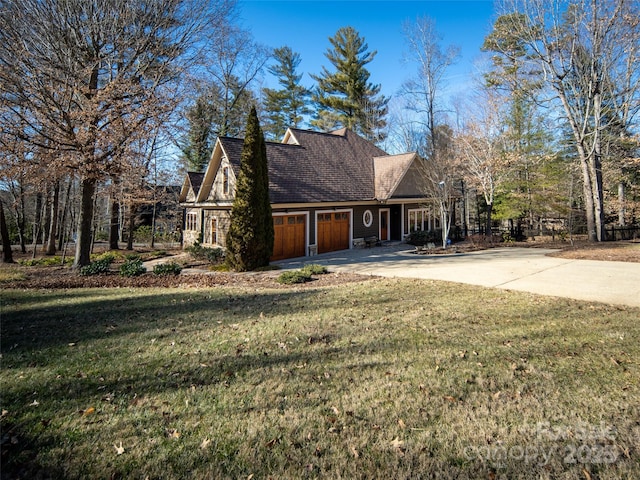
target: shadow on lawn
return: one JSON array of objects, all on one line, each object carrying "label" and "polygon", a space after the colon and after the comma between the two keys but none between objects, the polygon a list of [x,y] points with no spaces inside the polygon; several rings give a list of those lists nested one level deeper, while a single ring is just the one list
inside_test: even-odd
[{"label": "shadow on lawn", "polygon": [[[109,437],[108,429],[112,428],[106,418],[140,408],[152,413],[136,420],[138,430],[161,431],[168,426],[168,419],[173,417],[171,405],[163,394],[174,391],[197,395],[203,390],[214,389],[205,396],[215,398],[219,389],[228,390],[258,370],[263,371],[264,381],[272,383],[291,381],[310,389],[323,388],[331,381],[326,375],[326,362],[334,358],[354,357],[353,361],[332,369],[332,376],[340,377],[356,370],[383,371],[388,368],[386,363],[357,361],[356,347],[348,345],[343,346],[303,344],[296,351],[267,354],[258,351],[250,354],[222,355],[212,350],[207,356],[207,364],[190,362],[183,357],[170,364],[141,367],[127,375],[112,371],[104,377],[93,376],[84,378],[73,377],[47,381],[39,385],[25,383],[5,393],[3,400],[14,413],[31,409],[27,404],[34,394],[34,387],[39,389],[39,403],[37,413],[24,416],[14,424],[3,418],[2,456],[3,462],[2,478],[77,478],[60,465],[54,467],[39,459],[38,453],[69,444],[67,418],[72,417],[83,418],[83,411],[70,410],[69,406],[92,406],[96,411],[86,422],[101,424],[106,421],[101,437]],[[282,407],[269,396],[263,396],[246,404],[234,403],[224,407],[229,414],[243,415],[250,411],[271,411]],[[296,401],[301,408],[317,408],[320,399],[306,398]],[[109,478],[126,478],[128,473],[119,471],[117,462]],[[89,442],[77,428],[72,428],[80,442]],[[370,348],[390,349],[392,345],[378,345]],[[96,474],[88,465],[88,473]]]},{"label": "shadow on lawn", "polygon": [[273,312],[294,313],[299,310],[304,310],[306,297],[316,294],[312,291],[276,291],[267,293],[237,292],[226,290],[171,291],[160,293],[132,293],[129,297],[117,289],[104,291],[75,291],[71,294],[61,291],[38,292],[34,293],[16,292],[5,295],[2,307],[2,334],[0,349],[6,362],[11,363],[11,358],[17,354],[76,344],[93,340],[166,329],[182,325],[198,326],[209,323],[232,324],[256,319],[261,313],[267,315]]}]

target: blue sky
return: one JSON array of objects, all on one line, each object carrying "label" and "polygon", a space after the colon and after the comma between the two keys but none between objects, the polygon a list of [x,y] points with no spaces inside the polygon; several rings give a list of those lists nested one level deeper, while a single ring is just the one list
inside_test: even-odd
[{"label": "blue sky", "polygon": [[[442,36],[441,46],[455,44],[461,48],[461,57],[457,65],[450,69],[447,81],[450,93],[464,90],[469,84],[474,68],[474,61],[480,56],[480,48],[495,18],[493,0],[424,0],[420,1],[358,0],[337,1],[329,0],[239,0],[240,15],[243,26],[251,31],[256,41],[274,48],[287,45],[302,56],[298,72],[304,74],[302,82],[306,87],[315,84],[308,73],[319,74],[323,65],[334,71],[324,54],[330,46],[328,39],[341,27],[352,26],[364,37],[371,51],[378,50],[376,58],[367,66],[371,74],[370,81],[381,85],[383,94],[390,96],[396,93],[403,81],[413,75],[415,68],[403,62],[403,54],[407,49],[402,31],[402,24],[407,21],[413,21],[419,16],[428,16],[435,20],[437,30]],[[267,86],[273,86],[267,74]]]}]

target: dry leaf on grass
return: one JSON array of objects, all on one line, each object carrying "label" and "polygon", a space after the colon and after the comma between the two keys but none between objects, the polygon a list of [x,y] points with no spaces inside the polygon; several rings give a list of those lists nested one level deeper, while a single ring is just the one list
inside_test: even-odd
[{"label": "dry leaf on grass", "polygon": [[94,413],[95,413],[95,409],[94,407],[90,407],[83,411],[81,411],[82,416],[85,417]]},{"label": "dry leaf on grass", "polygon": [[395,448],[399,449],[404,445],[404,441],[399,439],[398,437],[397,437],[392,440],[391,445]]},{"label": "dry leaf on grass", "polygon": [[120,440],[120,444],[119,446],[115,444],[113,445],[116,450],[117,455],[122,455],[125,451],[124,446],[123,448],[122,443]]}]

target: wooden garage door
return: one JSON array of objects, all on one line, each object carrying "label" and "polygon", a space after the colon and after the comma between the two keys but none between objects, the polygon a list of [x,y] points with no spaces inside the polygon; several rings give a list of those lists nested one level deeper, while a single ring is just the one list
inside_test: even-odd
[{"label": "wooden garage door", "polygon": [[349,248],[350,216],[349,212],[334,212],[332,213],[326,213],[318,214],[317,235],[318,249],[318,253],[322,253],[347,249]]},{"label": "wooden garage door", "polygon": [[274,248],[271,260],[277,260],[305,256],[305,215],[289,215],[285,216],[273,216],[274,226]]}]

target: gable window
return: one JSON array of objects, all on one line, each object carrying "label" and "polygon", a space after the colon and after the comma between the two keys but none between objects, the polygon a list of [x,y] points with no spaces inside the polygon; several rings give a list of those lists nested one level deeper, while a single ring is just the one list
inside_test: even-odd
[{"label": "gable window", "polygon": [[224,167],[223,170],[223,194],[228,195],[229,193],[229,167]]},{"label": "gable window", "polygon": [[188,213],[186,216],[185,229],[188,230],[193,231],[197,230],[197,214],[195,213]]}]

